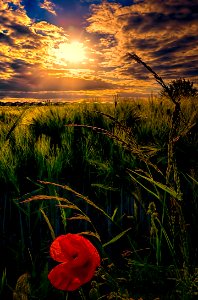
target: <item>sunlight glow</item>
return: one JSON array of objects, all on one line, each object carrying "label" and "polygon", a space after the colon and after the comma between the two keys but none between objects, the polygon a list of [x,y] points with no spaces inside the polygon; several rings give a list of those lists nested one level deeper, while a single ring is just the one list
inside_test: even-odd
[{"label": "sunlight glow", "polygon": [[84,44],[77,41],[70,43],[61,43],[57,49],[55,49],[55,54],[58,59],[59,60],[63,60],[67,61],[71,63],[75,63],[82,62],[86,59],[85,51],[85,47],[82,45]]}]

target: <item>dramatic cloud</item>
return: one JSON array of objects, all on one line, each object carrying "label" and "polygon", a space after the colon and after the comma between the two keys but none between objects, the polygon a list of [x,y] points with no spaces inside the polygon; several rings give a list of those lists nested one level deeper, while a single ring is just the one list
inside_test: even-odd
[{"label": "dramatic cloud", "polygon": [[[75,95],[95,95],[114,95],[118,93],[125,95],[146,95],[159,90],[159,86],[148,72],[140,65],[132,61],[128,61],[124,58],[128,52],[135,52],[167,81],[180,77],[186,78],[196,82],[197,78],[198,43],[198,13],[196,0],[122,0],[118,1],[86,0],[72,0],[68,1],[56,0],[0,0],[0,53],[1,57],[0,72],[0,96],[18,95],[36,97],[36,92],[40,99],[42,92],[45,98],[51,94],[53,98],[65,94]],[[76,40],[79,45],[83,45],[85,52],[85,58],[77,63],[67,58],[68,52],[66,45]]]},{"label": "dramatic cloud", "polygon": [[[0,23],[2,24],[0,28],[0,50],[1,60],[0,75],[1,79],[0,86],[1,91],[29,91],[63,90],[96,89],[111,87],[112,85],[105,82],[99,79],[98,83],[91,70],[93,63],[93,59],[88,59],[89,67],[88,71],[85,65],[79,63],[78,66],[69,65],[62,56],[58,58],[58,53],[59,45],[68,43],[69,37],[63,29],[44,21],[35,22],[27,16],[25,9],[19,2],[13,1],[11,6],[7,1],[2,1],[0,8]],[[44,4],[49,3],[44,1]]]},{"label": "dramatic cloud", "polygon": [[[187,77],[193,79],[197,72],[197,68],[195,63],[198,59],[198,38],[197,34],[198,30],[198,21],[197,1],[189,0],[182,0],[178,1],[172,0],[150,0],[148,1],[137,1],[137,3],[129,6],[123,6],[117,3],[108,3],[106,1],[99,5],[92,5],[92,14],[88,20],[90,24],[87,29],[90,33],[100,34],[100,41],[99,46],[103,56],[103,60],[102,64],[105,74],[123,80],[131,78],[131,83],[133,86],[134,78],[142,80],[148,79],[148,72],[133,62],[125,63],[123,57],[127,52],[134,52],[137,54],[155,70],[161,74],[165,79],[169,80],[180,77]],[[104,67],[110,67],[115,67],[109,71]]]}]

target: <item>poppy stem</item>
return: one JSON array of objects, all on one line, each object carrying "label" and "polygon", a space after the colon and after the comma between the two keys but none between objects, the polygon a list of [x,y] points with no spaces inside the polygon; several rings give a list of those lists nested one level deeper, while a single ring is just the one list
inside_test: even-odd
[{"label": "poppy stem", "polygon": [[67,291],[65,294],[65,300],[68,300],[69,293]]}]

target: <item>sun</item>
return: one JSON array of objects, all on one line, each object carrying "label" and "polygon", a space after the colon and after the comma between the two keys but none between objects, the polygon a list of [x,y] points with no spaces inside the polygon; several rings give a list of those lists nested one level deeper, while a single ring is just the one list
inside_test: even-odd
[{"label": "sun", "polygon": [[69,43],[60,43],[57,49],[55,49],[55,54],[59,61],[60,60],[64,60],[71,63],[76,63],[83,62],[86,58],[85,48],[83,44],[83,43],[76,41]]}]

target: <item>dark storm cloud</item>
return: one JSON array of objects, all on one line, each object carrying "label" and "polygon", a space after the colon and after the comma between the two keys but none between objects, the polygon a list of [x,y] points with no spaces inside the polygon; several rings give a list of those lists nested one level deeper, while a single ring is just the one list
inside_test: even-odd
[{"label": "dark storm cloud", "polygon": [[148,73],[146,72],[142,72],[142,69],[140,65],[132,65],[128,67],[122,67],[119,71],[120,75],[128,77],[130,76],[134,76],[132,77],[138,80],[148,80],[149,78]]},{"label": "dark storm cloud", "polygon": [[64,78],[49,78],[45,83],[43,80],[41,88],[39,90],[57,91],[76,90],[92,90],[111,89],[116,87],[112,84],[109,84],[104,81],[95,79],[89,80],[87,80],[79,78],[73,78],[68,77]]},{"label": "dark storm cloud", "polygon": [[165,55],[170,55],[175,53],[175,54],[181,51],[185,52],[192,49],[194,45],[194,43],[197,43],[197,37],[193,36],[184,36],[175,41],[173,41],[163,46],[158,50],[154,52],[154,57],[162,57]]},{"label": "dark storm cloud", "polygon": [[24,69],[19,65],[14,65],[13,68],[18,71],[11,79],[7,80],[2,80],[0,83],[0,90],[6,91],[10,91],[10,87],[12,87],[12,91],[20,91],[23,84],[23,91],[63,91],[71,90],[75,91],[86,90],[95,90],[112,89],[116,87],[114,85],[101,80],[94,79],[88,80],[80,78],[63,77],[61,78],[46,76],[45,73],[38,75],[35,70],[31,74],[27,74],[25,67]]},{"label": "dark storm cloud", "polygon": [[26,26],[25,26],[18,24],[13,24],[12,26],[8,26],[11,28],[15,30],[16,37],[17,36],[24,36],[31,35],[32,33],[30,29],[31,28],[29,28]]},{"label": "dark storm cloud", "polygon": [[35,85],[36,84],[37,84],[40,79],[38,75],[37,71],[40,67],[39,64],[31,64],[21,59],[13,59],[13,61],[5,63],[4,64],[5,67],[8,71],[9,69],[12,76],[11,76],[1,80],[0,83],[0,90],[8,91],[12,90],[13,91],[18,91],[22,90],[27,91],[34,89]]},{"label": "dark storm cloud", "polygon": [[134,48],[139,49],[143,51],[147,51],[147,50],[151,51],[155,50],[158,46],[158,40],[155,38],[147,38],[146,42],[145,44],[145,39],[139,38],[134,38],[136,37],[132,38],[129,42],[129,48],[131,44],[132,44]]},{"label": "dark storm cloud", "polygon": [[131,28],[135,28],[139,32],[146,32],[158,30],[158,31],[170,29],[175,30],[174,25],[179,25],[179,27],[184,27],[189,25],[197,21],[198,14],[198,10],[197,5],[194,1],[185,1],[180,0],[177,5],[174,1],[160,1],[153,0],[149,1],[145,1],[140,5],[136,8],[135,4],[133,7],[127,18],[127,15],[120,16],[126,18],[127,21],[125,27],[124,25],[123,30],[131,30]]},{"label": "dark storm cloud", "polygon": [[8,66],[8,64],[4,62],[1,62],[0,67],[0,72],[5,72]]},{"label": "dark storm cloud", "polygon": [[26,77],[23,77],[16,74],[10,79],[5,80],[1,80],[0,85],[0,90],[4,92],[4,95],[6,95],[11,91],[27,91],[32,90],[30,83],[28,79],[30,78]]},{"label": "dark storm cloud", "polygon": [[15,59],[17,60],[13,60],[10,64],[10,68],[12,68],[13,69],[15,73],[20,73],[25,71],[23,70],[26,70],[32,66],[32,65],[26,62],[21,59]]},{"label": "dark storm cloud", "polygon": [[0,32],[0,43],[5,43],[11,46],[13,45],[13,41],[11,37],[10,39],[10,36],[2,32]]}]

